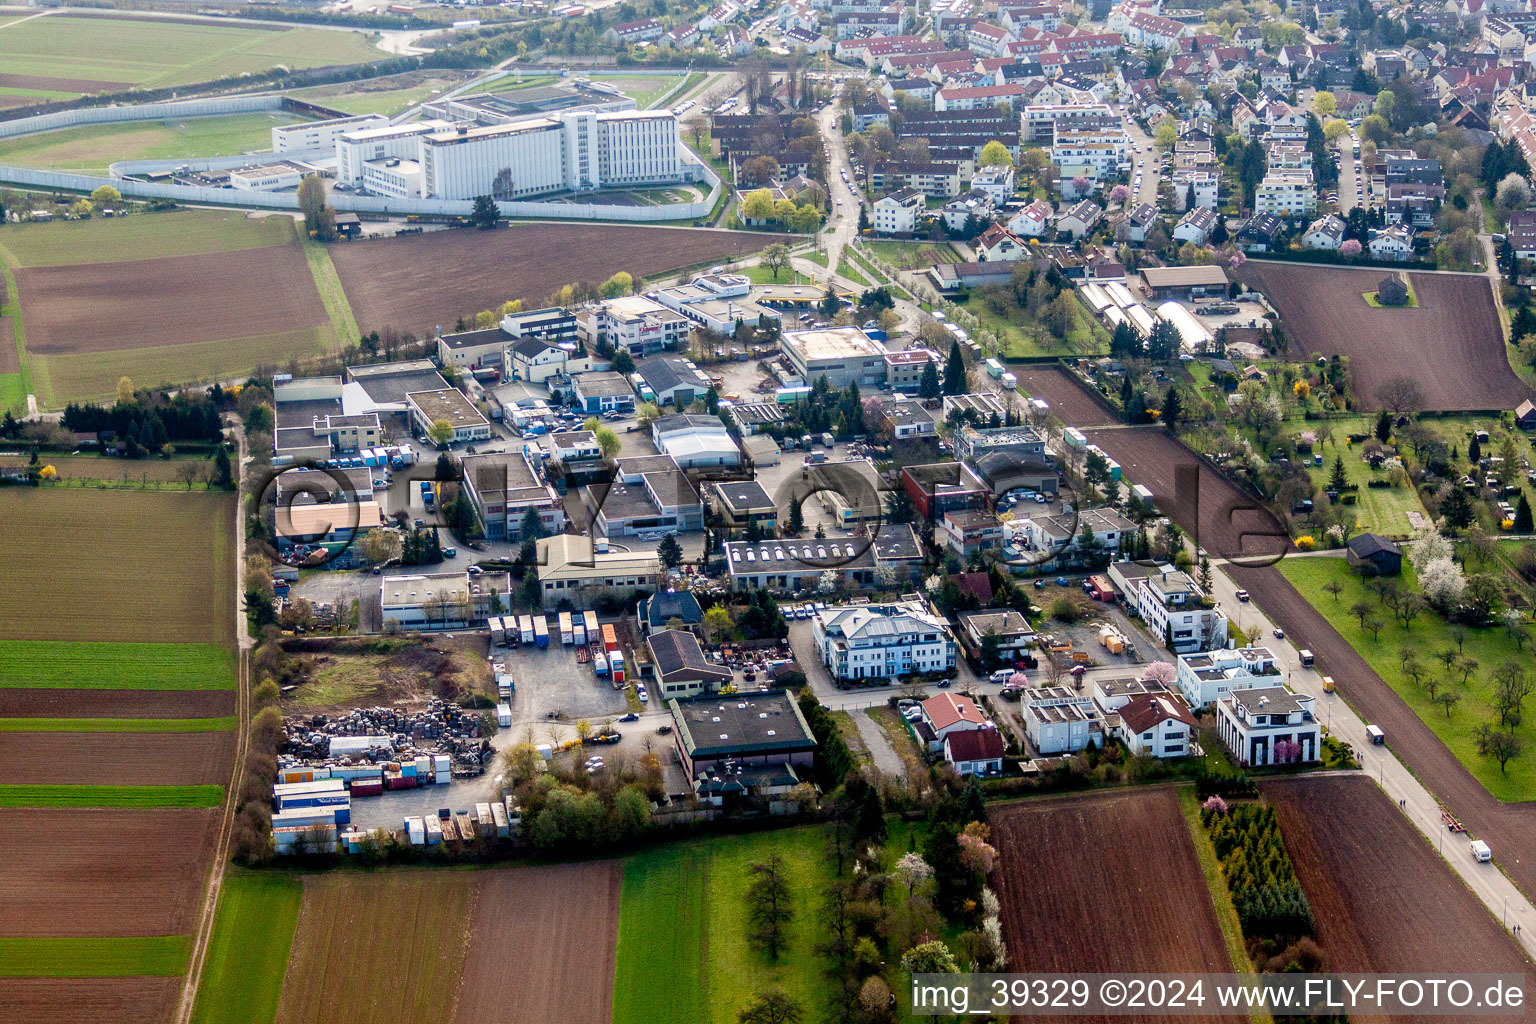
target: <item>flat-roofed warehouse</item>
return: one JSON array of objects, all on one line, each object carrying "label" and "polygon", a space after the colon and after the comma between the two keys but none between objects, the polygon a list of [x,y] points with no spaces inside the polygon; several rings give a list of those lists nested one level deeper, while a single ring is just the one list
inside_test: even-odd
[{"label": "flat-roofed warehouse", "polygon": [[886,381],[885,347],[854,326],[827,328],[787,332],[781,335],[780,348],[797,374],[808,384],[820,377],[826,377],[830,386],[840,389],[855,381],[862,386],[878,386]]},{"label": "flat-roofed warehouse", "polygon": [[1225,295],[1228,288],[1228,282],[1225,271],[1218,265],[1199,266],[1143,268],[1139,274],[1143,289],[1150,298],[1157,299],[1214,295]]},{"label": "flat-roofed warehouse", "polygon": [[668,702],[676,728],[673,739],[689,779],[727,759],[745,765],[787,764],[805,767],[813,766],[817,744],[795,700],[784,690],[734,695],[673,699]]},{"label": "flat-roofed warehouse", "polygon": [[429,434],[435,423],[446,422],[452,429],[452,443],[489,439],[491,432],[489,423],[460,391],[450,388],[411,393],[406,396],[413,423],[425,434]]}]

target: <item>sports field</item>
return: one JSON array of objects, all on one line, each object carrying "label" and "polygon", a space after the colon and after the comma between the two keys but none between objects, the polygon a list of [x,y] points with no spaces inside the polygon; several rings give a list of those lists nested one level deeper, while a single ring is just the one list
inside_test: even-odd
[{"label": "sports field", "polygon": [[25,167],[65,170],[105,175],[110,164],[117,161],[226,156],[269,149],[271,127],[296,123],[304,119],[285,112],[271,111],[215,117],[194,118],[177,121],[139,122],[75,127],[0,141],[0,163]]},{"label": "sports field", "polygon": [[385,57],[363,34],[305,27],[293,28],[134,18],[49,15],[11,26],[0,33],[0,86],[9,89],[38,89],[79,95],[121,91],[129,87],[158,88],[207,81],[233,75],[266,72],[280,65],[292,69],[358,63]]},{"label": "sports field", "polygon": [[57,408],[70,400],[108,400],[123,375],[146,388],[236,376],[263,364],[280,364],[332,350],[341,336],[355,336],[356,327],[327,249],[301,244],[290,216],[251,217],[215,211],[187,211],[65,223],[22,225],[0,237],[0,255],[18,300],[8,307],[23,373],[16,386],[7,384],[0,364],[0,399],[17,405],[26,379],[44,407]]}]

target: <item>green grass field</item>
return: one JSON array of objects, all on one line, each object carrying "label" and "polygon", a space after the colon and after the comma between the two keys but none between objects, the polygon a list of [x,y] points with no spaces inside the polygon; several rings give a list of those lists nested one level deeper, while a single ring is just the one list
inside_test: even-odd
[{"label": "green grass field", "polygon": [[235,716],[220,717],[184,719],[44,718],[0,718],[0,732],[77,732],[100,733],[154,732],[175,733],[230,731],[236,727]]},{"label": "green grass field", "polygon": [[270,1024],[276,1017],[290,951],[298,920],[303,888],[298,879],[288,876],[232,872],[225,877],[192,1019],[195,1024],[220,1024],[237,1020],[251,1024]]},{"label": "green grass field", "polygon": [[292,360],[318,356],[333,349],[335,335],[328,325],[291,331],[173,345],[90,353],[32,356],[30,364],[39,400],[55,409],[72,400],[110,400],[121,377],[128,376],[140,387],[154,388],[237,377],[263,364],[281,366]]},{"label": "green grass field", "polygon": [[1335,435],[1335,443],[1321,447],[1317,452],[1325,457],[1323,466],[1307,466],[1308,472],[1315,486],[1326,488],[1331,478],[1335,457],[1341,458],[1349,482],[1358,485],[1355,509],[1357,529],[1395,537],[1407,537],[1414,533],[1406,514],[1411,511],[1423,514],[1425,510],[1415,488],[1409,486],[1386,488],[1371,488],[1366,485],[1371,480],[1390,481],[1390,472],[1372,468],[1360,458],[1359,447],[1347,445],[1342,432]]},{"label": "green grass field", "polygon": [[[612,1017],[614,1024],[733,1024],[741,1007],[760,989],[776,983],[801,1001],[809,1019],[818,1019],[827,984],[823,960],[813,950],[820,936],[820,892],[832,876],[820,829],[792,829],[754,835],[682,842],[639,854],[625,863]],[[788,948],[775,963],[748,941],[743,894],[748,884],[748,865],[775,853],[785,858],[795,909]],[[656,969],[665,960],[667,970]]]},{"label": "green grass field", "polygon": [[[0,36],[0,65],[10,74],[39,77],[39,81],[17,85],[79,92],[116,91],[129,86],[155,88],[202,82],[238,74],[266,72],[279,65],[294,69],[365,62],[386,57],[362,34],[307,27],[271,30],[235,24],[196,24],[158,20],[108,19],[49,15],[7,28]],[[47,79],[84,80],[69,87]]]},{"label": "green grass field", "polygon": [[359,91],[328,96],[313,96],[314,101],[352,115],[377,114],[392,116],[433,98],[452,86],[438,83],[386,90]]},{"label": "green grass field", "polygon": [[218,785],[152,786],[9,784],[0,784],[0,808],[215,808],[223,801],[223,787]]},{"label": "green grass field", "polygon": [[272,111],[166,122],[133,122],[62,129],[0,142],[0,162],[24,167],[78,171],[105,176],[109,165],[117,161],[226,156],[271,149],[271,127],[296,123],[305,119],[284,112]]},{"label": "green grass field", "polygon": [[176,976],[185,973],[190,949],[190,938],[185,936],[145,936],[110,938],[0,938],[0,977],[48,977],[71,978],[147,976]]},{"label": "green grass field", "polygon": [[869,287],[873,284],[860,270],[856,264],[845,255],[840,260],[836,273],[863,287]]},{"label": "green grass field", "polygon": [[122,643],[19,640],[0,640],[0,687],[183,690],[235,688],[235,666],[232,652],[218,644],[126,642]]},{"label": "green grass field", "polygon": [[[1529,719],[1514,731],[1525,743],[1525,753],[1509,762],[1506,772],[1501,772],[1496,761],[1479,755],[1473,735],[1480,724],[1497,722],[1489,704],[1493,691],[1492,672],[1505,661],[1515,661],[1529,668],[1531,649],[1521,653],[1505,629],[1467,630],[1463,651],[1480,663],[1465,685],[1458,670],[1447,671],[1435,656],[1456,646],[1449,625],[1431,610],[1416,617],[1408,631],[1392,621],[1381,630],[1379,641],[1372,639],[1349,609],[1360,600],[1377,609],[1378,603],[1342,558],[1310,557],[1282,559],[1279,568],[1289,581],[1326,618],[1496,798],[1509,802],[1536,799],[1536,727]],[[1428,692],[1403,674],[1399,654],[1402,649],[1410,649],[1437,679],[1448,680],[1439,692],[1456,692],[1462,699],[1449,713],[1431,702]],[[1401,583],[1405,589],[1414,585],[1414,573],[1405,558]],[[1322,588],[1332,580],[1344,586],[1337,601]],[[1383,609],[1378,617],[1390,621],[1391,613]],[[1340,680],[1346,698],[1348,694],[1347,680]],[[1256,592],[1255,599],[1262,605],[1264,597]]]},{"label": "green grass field", "polygon": [[591,82],[611,85],[635,100],[639,109],[646,109],[670,90],[684,81],[684,76],[636,75],[625,75],[620,73],[609,75],[602,74],[591,76]]},{"label": "green grass field", "polygon": [[495,80],[483,89],[474,90],[476,94],[496,93],[507,94],[514,94],[523,90],[546,87],[557,82],[557,75],[527,75],[520,77],[512,75]]},{"label": "green grass field", "polygon": [[937,262],[954,262],[960,260],[957,251],[946,242],[874,240],[866,240],[860,243],[881,260],[899,270],[918,269],[932,265]]},{"label": "green grass field", "polygon": [[118,218],[8,226],[0,235],[0,260],[13,267],[65,266],[246,250],[285,243],[297,237],[291,216],[246,217],[243,213],[206,210],[185,210],[172,212],[137,214]]},{"label": "green grass field", "polygon": [[983,329],[991,331],[999,337],[1002,358],[1022,359],[1045,356],[1067,356],[1104,353],[1108,351],[1109,336],[1079,301],[1074,301],[1075,315],[1073,326],[1064,338],[1058,337],[1042,326],[1037,335],[1034,329],[1026,330],[1015,316],[995,313],[980,300],[970,298],[958,304],[978,318]]}]

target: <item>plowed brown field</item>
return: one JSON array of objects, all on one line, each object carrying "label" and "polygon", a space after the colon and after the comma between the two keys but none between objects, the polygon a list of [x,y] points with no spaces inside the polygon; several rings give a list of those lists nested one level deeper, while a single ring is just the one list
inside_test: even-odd
[{"label": "plowed brown field", "polygon": [[6,1020],[58,1024],[161,1024],[171,1018],[182,982],[180,977],[125,977],[90,979],[58,978],[6,978],[0,1008]]},{"label": "plowed brown field", "polygon": [[1288,534],[1268,510],[1202,461],[1184,445],[1159,426],[1088,430],[1087,437],[1121,465],[1124,480],[1152,489],[1157,509],[1171,518],[1214,558],[1243,558],[1254,564],[1267,564],[1278,558],[1289,546]]},{"label": "plowed brown field", "polygon": [[529,224],[493,231],[453,230],[351,243],[332,247],[331,256],[358,324],[364,331],[389,327],[425,335],[439,325],[448,331],[459,316],[470,316],[516,298],[537,304],[565,284],[583,281],[599,283],[620,270],[629,271],[636,280],[680,267],[750,254],[781,238],[753,233],[677,228],[572,224]]},{"label": "plowed brown field", "polygon": [[454,1019],[459,1024],[477,1024],[492,1020],[527,1021],[560,1021],[564,1024],[607,1024],[611,1019],[620,894],[621,872],[616,861],[487,871],[479,896]]},{"label": "plowed brown field", "polygon": [[1261,783],[1262,794],[1277,810],[1285,844],[1311,904],[1329,972],[1370,973],[1432,971],[1501,973],[1525,971],[1529,988],[1536,973],[1515,942],[1379,788],[1367,777],[1356,775],[1271,780]]},{"label": "plowed brown field", "polygon": [[17,269],[15,273],[30,354],[37,355],[92,353],[281,334],[330,323],[300,245],[296,242],[240,251],[122,262]]},{"label": "plowed brown field", "polygon": [[121,690],[0,687],[0,718],[44,717],[49,718],[201,718],[228,716],[235,714],[235,694],[233,690]]},{"label": "plowed brown field", "polygon": [[[1231,972],[1233,968],[1174,788],[1165,787],[1023,801],[989,808],[988,817],[1000,859],[991,881],[1001,900],[1010,972]],[[1142,1018],[1112,1017],[1119,1024]]]},{"label": "plowed brown field", "polygon": [[1278,309],[1292,356],[1303,358],[1316,353],[1351,357],[1356,398],[1361,407],[1376,408],[1376,388],[1391,378],[1407,377],[1418,382],[1429,410],[1510,409],[1531,393],[1508,366],[1502,330],[1488,277],[1468,274],[1412,273],[1408,276],[1419,304],[1415,309],[1372,309],[1364,299],[1390,270],[1358,269],[1252,260],[1236,272],[1241,281],[1263,292]]},{"label": "plowed brown field", "polygon": [[1049,403],[1051,413],[1068,426],[1080,427],[1111,425],[1118,422],[1117,417],[1091,394],[1067,371],[1057,366],[1013,365],[1008,368],[1018,379],[1019,389],[1034,398],[1041,399]]},{"label": "plowed brown field", "polygon": [[4,911],[7,936],[114,936],[186,934],[191,929],[218,824],[217,810],[70,810],[0,809],[0,906]]},{"label": "plowed brown field", "polygon": [[93,733],[77,732],[7,732],[0,741],[0,784],[125,785],[228,785],[236,737],[235,731],[172,733],[128,732]]}]

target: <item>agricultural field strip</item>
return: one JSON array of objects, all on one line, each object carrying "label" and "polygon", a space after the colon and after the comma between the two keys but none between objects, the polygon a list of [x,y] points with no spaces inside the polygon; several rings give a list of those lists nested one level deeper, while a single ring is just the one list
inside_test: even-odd
[{"label": "agricultural field strip", "polygon": [[190,940],[184,936],[131,936],[110,938],[0,937],[0,978],[43,977],[80,978],[134,976],[176,976],[185,972]]},{"label": "agricultural field strip", "polygon": [[112,719],[92,718],[0,718],[0,732],[67,732],[90,733],[147,732],[179,733],[227,731],[235,729],[236,721],[233,716],[181,719],[129,718]]},{"label": "agricultural field strip", "polygon": [[192,1024],[222,1024],[239,1019],[254,1024],[270,1024],[275,1020],[303,895],[303,884],[291,875],[230,873],[223,880],[214,926],[192,1016]]},{"label": "agricultural field strip", "polygon": [[219,644],[181,644],[46,640],[0,640],[0,687],[149,690],[232,690],[235,686],[233,654]]},{"label": "agricultural field strip", "polygon": [[177,808],[213,808],[224,802],[224,787],[219,785],[171,785],[157,786],[0,784],[0,808],[119,808],[142,809]]}]

